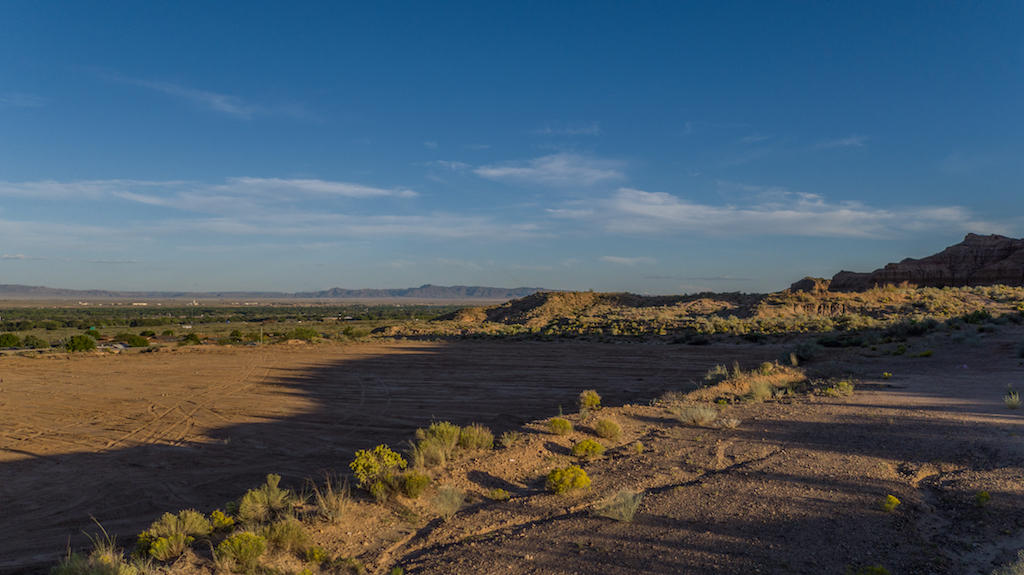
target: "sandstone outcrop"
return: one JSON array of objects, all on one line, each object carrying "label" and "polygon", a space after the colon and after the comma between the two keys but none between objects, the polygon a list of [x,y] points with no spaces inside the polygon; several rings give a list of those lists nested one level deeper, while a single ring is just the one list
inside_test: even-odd
[{"label": "sandstone outcrop", "polygon": [[931,256],[919,259],[909,258],[897,263],[891,263],[882,268],[869,273],[841,271],[832,278],[829,289],[833,291],[860,291],[879,285],[907,283],[923,287],[970,286],[1002,284],[1016,286],[1024,285],[1024,240],[997,235],[983,235],[968,234],[963,241]]}]

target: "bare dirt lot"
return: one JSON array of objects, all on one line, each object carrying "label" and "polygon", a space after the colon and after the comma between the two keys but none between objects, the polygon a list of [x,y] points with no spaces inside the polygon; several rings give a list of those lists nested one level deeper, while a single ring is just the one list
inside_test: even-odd
[{"label": "bare dirt lot", "polygon": [[325,471],[343,471],[355,450],[383,442],[400,446],[416,428],[440,418],[462,424],[477,421],[502,431],[574,406],[576,394],[583,388],[597,388],[611,405],[644,400],[697,379],[715,363],[758,362],[779,355],[771,346],[717,346],[701,347],[634,344],[467,342],[463,343],[381,343],[340,346],[276,346],[261,348],[190,348],[154,353],[99,356],[3,357],[0,366],[0,572],[45,571],[69,544],[83,542],[83,530],[95,531],[92,517],[123,541],[142,530],[161,512],[192,507],[208,510],[238,496],[272,471],[294,484]]}]

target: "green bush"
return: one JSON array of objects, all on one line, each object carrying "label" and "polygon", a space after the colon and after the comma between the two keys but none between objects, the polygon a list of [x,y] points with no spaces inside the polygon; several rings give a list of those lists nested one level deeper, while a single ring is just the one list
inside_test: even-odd
[{"label": "green bush", "polygon": [[508,501],[511,497],[511,493],[505,489],[499,488],[495,488],[487,491],[487,497],[492,500],[497,501]]},{"label": "green bush", "polygon": [[600,437],[613,440],[618,438],[621,433],[621,428],[615,421],[608,419],[599,419],[594,426],[594,433]]},{"label": "green bush", "polygon": [[513,445],[521,440],[524,434],[518,431],[507,431],[502,433],[499,439],[499,444],[504,448],[509,448]]},{"label": "green bush", "polygon": [[550,418],[547,425],[549,430],[556,435],[566,435],[572,432],[573,428],[572,423],[565,419],[560,417]]},{"label": "green bush", "polygon": [[462,431],[460,427],[449,422],[435,422],[425,429],[417,429],[415,436],[417,440],[411,453],[416,467],[431,467],[443,465],[451,458],[459,443]]},{"label": "green bush", "polygon": [[416,499],[421,496],[431,481],[430,477],[424,474],[412,472],[405,474],[402,481],[402,491],[405,496],[411,499]]},{"label": "green bush", "polygon": [[24,337],[22,344],[24,347],[32,349],[47,349],[51,347],[49,342],[37,336],[29,334]]},{"label": "green bush", "polygon": [[601,405],[601,397],[596,390],[590,389],[592,390],[585,390],[581,392],[578,399],[579,407],[581,411],[586,411],[600,409]]},{"label": "green bush", "polygon": [[287,335],[289,339],[296,339],[306,341],[312,341],[320,337],[319,331],[309,327],[297,327]]},{"label": "green bush", "polygon": [[884,498],[883,498],[879,505],[882,510],[888,512],[893,512],[902,503],[896,496],[889,494]]},{"label": "green bush", "polygon": [[180,346],[189,345],[198,345],[202,343],[200,337],[195,332],[190,332],[180,338],[179,343]]},{"label": "green bush", "polygon": [[572,446],[571,450],[571,454],[576,457],[584,458],[597,457],[602,456],[606,448],[596,441],[589,439],[585,439]]},{"label": "green bush", "polygon": [[487,427],[474,423],[461,428],[458,445],[465,450],[488,450],[493,449],[494,438],[492,433]]},{"label": "green bush", "polygon": [[229,531],[235,524],[235,519],[218,509],[213,511],[210,515],[210,522],[211,526],[214,531]]},{"label": "green bush", "polygon": [[68,352],[75,352],[88,351],[96,349],[96,343],[94,339],[86,335],[77,335],[69,337],[66,341],[65,346]]},{"label": "green bush", "polygon": [[21,347],[22,341],[20,337],[15,334],[11,333],[2,333],[0,336],[0,347],[6,348],[9,347]]},{"label": "green bush", "polygon": [[148,347],[149,343],[148,339],[139,335],[128,333],[119,333],[114,336],[115,341],[122,343],[130,347]]},{"label": "green bush", "polygon": [[153,558],[159,561],[170,561],[180,557],[195,539],[182,533],[175,533],[165,536],[157,537],[150,542],[149,547],[149,555]]},{"label": "green bush", "polygon": [[549,473],[546,479],[546,488],[553,493],[558,494],[563,494],[576,489],[582,489],[590,486],[591,482],[585,471],[577,465],[572,465],[555,469]]},{"label": "green bush", "polygon": [[251,532],[240,532],[222,541],[216,548],[215,555],[218,565],[229,568],[237,568],[246,573],[254,573],[259,565],[259,561],[266,550],[266,538]]},{"label": "green bush", "polygon": [[279,487],[280,476],[275,474],[267,474],[266,483],[258,488],[250,489],[239,502],[238,515],[243,522],[249,525],[256,525],[282,516],[292,509],[296,501],[290,491]]},{"label": "green bush", "polygon": [[371,450],[360,450],[356,452],[355,458],[350,464],[350,468],[356,477],[358,486],[368,490],[375,486],[378,491],[375,496],[379,494],[380,486],[389,482],[396,473],[407,466],[406,460],[387,446],[382,444]]},{"label": "green bush", "polygon": [[330,559],[328,552],[323,548],[319,546],[310,546],[305,553],[305,558],[307,562],[318,564],[322,564]]}]

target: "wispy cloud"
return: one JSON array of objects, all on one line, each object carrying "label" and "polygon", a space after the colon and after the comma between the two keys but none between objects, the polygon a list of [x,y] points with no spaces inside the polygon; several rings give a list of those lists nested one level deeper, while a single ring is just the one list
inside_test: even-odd
[{"label": "wispy cloud", "polygon": [[755,135],[750,135],[740,138],[739,142],[745,144],[754,144],[763,142],[771,139],[771,136],[754,134]]},{"label": "wispy cloud", "polygon": [[26,261],[43,260],[44,258],[40,257],[36,257],[30,256],[23,254],[17,253],[19,254],[0,254],[0,260],[9,260]]},{"label": "wispy cloud", "polygon": [[0,108],[37,108],[45,106],[49,100],[41,97],[29,94],[13,92],[0,93]]},{"label": "wispy cloud", "polygon": [[467,163],[459,161],[439,160],[428,162],[425,165],[438,167],[450,171],[459,172],[468,170],[473,167]]},{"label": "wispy cloud", "polygon": [[302,119],[310,119],[314,117],[305,107],[299,104],[274,105],[273,106],[249,102],[238,96],[190,87],[167,81],[151,80],[132,78],[110,73],[99,73],[101,77],[113,82],[148,89],[192,104],[198,107],[239,119],[247,120],[257,116],[284,116]]},{"label": "wispy cloud", "polygon": [[851,135],[846,137],[821,141],[814,147],[821,149],[850,148],[858,148],[865,147],[869,139],[867,136],[861,135]]},{"label": "wispy cloud", "polygon": [[559,187],[590,186],[602,182],[620,180],[625,178],[620,162],[592,157],[578,154],[560,153],[532,159],[524,162],[482,166],[475,169],[474,173],[483,178],[514,183]]},{"label": "wispy cloud", "polygon": [[610,196],[594,202],[588,210],[576,209],[574,205],[565,210],[549,212],[552,216],[585,221],[612,233],[647,235],[703,234],[714,236],[787,236],[875,238],[894,237],[927,230],[952,229],[967,231],[1006,233],[1005,225],[979,219],[966,208],[958,206],[913,206],[898,208],[877,208],[858,202],[832,203],[815,194],[776,192],[745,205],[717,205],[703,204],[665,193],[622,188]]},{"label": "wispy cloud", "polygon": [[438,148],[439,146],[437,142],[435,141],[425,141],[424,140],[423,145],[424,148],[433,150]]},{"label": "wispy cloud", "polygon": [[606,255],[601,257],[600,260],[609,263],[620,265],[633,266],[641,264],[653,265],[653,264],[657,263],[656,259],[649,257],[627,257]]},{"label": "wispy cloud", "polygon": [[597,136],[601,134],[600,122],[593,121],[588,123],[571,125],[546,125],[541,128],[533,130],[532,133],[540,135],[586,136]]}]

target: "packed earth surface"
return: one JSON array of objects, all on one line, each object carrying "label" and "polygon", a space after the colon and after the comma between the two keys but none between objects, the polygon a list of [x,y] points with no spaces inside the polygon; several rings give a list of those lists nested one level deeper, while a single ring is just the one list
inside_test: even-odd
[{"label": "packed earth surface", "polygon": [[[345,522],[309,525],[315,543],[336,554],[357,558],[373,574],[400,566],[408,573],[837,573],[880,566],[894,574],[988,574],[1024,546],[1024,411],[1003,405],[1008,385],[1024,389],[1020,327],[1005,326],[959,343],[946,332],[912,339],[897,356],[891,346],[828,349],[802,367],[821,380],[848,379],[856,383],[852,396],[805,394],[713,405],[726,425],[685,424],[672,417],[664,393],[692,391],[715,364],[755,368],[763,362],[784,361],[792,344],[718,343],[698,346],[640,343],[486,341],[402,342],[238,348],[191,348],[119,355],[4,357],[0,389],[0,572],[46,572],[70,544],[79,547],[98,522],[125,545],[164,511],[221,507],[272,472],[283,476],[282,484],[299,491],[307,479],[345,473],[355,451],[384,443],[399,449],[430,421],[479,422],[498,432],[519,429],[523,438],[508,447],[464,457],[433,472],[432,485],[457,487],[466,494],[463,507],[446,520],[432,509],[430,496],[379,503],[356,493]],[[557,496],[544,489],[547,472],[572,463],[580,463],[592,480],[590,487]],[[623,430],[616,439],[602,439],[605,455],[581,461],[569,454],[571,445],[594,435],[598,418],[614,420]],[[622,489],[643,497],[631,521],[616,521],[595,512]],[[163,569],[175,573],[212,573],[209,550],[199,546]],[[575,399],[582,389],[597,389],[606,407],[579,414]],[[311,567],[295,556],[271,557],[267,565],[287,574]],[[553,435],[542,420],[561,413],[576,426],[569,435]],[[496,502],[490,494],[500,487],[511,496]],[[900,503],[883,508],[889,495]]]}]

